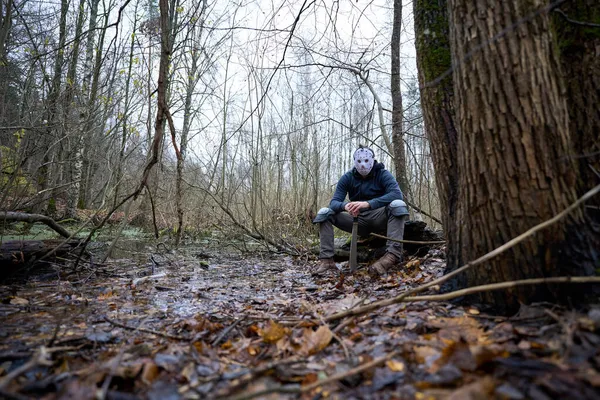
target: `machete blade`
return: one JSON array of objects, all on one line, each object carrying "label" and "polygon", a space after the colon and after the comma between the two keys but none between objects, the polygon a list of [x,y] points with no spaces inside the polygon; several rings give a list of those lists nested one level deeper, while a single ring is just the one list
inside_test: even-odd
[{"label": "machete blade", "polygon": [[351,246],[350,253],[350,258],[349,263],[350,269],[350,273],[352,273],[356,270],[358,266],[357,261],[357,251],[358,229],[358,217],[354,217],[353,221],[352,230]]}]

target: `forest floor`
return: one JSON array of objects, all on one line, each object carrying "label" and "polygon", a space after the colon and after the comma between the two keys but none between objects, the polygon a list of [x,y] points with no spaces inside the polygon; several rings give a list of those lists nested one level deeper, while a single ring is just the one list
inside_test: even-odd
[{"label": "forest floor", "polygon": [[80,267],[77,273],[49,267],[23,281],[0,285],[0,399],[145,399],[158,400],[215,398],[249,399],[254,398],[501,399],[600,399],[600,307],[580,312],[548,304],[525,306],[513,317],[487,315],[480,309],[448,303],[426,302],[392,304],[360,315],[331,319],[332,315],[394,296],[441,276],[444,267],[443,252],[434,249],[424,258],[410,259],[386,277],[370,277],[365,268],[345,278],[333,271],[321,279],[311,276],[317,260],[262,254],[246,255],[221,248],[218,242],[162,254],[139,251],[136,257],[110,259],[106,264]]}]

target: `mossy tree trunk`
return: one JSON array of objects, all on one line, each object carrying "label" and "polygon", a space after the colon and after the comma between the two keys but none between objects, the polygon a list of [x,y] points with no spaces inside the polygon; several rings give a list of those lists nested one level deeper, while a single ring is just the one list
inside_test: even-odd
[{"label": "mossy tree trunk", "polygon": [[[518,0],[494,1],[449,0],[450,37],[458,140],[457,145],[459,201],[454,221],[460,243],[460,256],[463,261],[474,260],[563,210],[576,199],[577,167],[571,156],[572,152],[568,109],[558,59],[547,12],[540,12],[548,3],[542,0],[525,2]],[[473,268],[466,273],[467,286],[473,286],[486,283],[549,276],[592,273],[596,255],[584,235],[573,234],[584,229],[582,213],[575,213],[563,224],[550,227],[491,261],[482,268]],[[541,299],[566,299],[566,288],[539,287],[481,294],[480,299],[501,309],[515,309],[520,303]],[[497,40],[490,40],[516,21],[523,21]]]},{"label": "mossy tree trunk", "polygon": [[460,247],[457,234],[456,213],[458,197],[457,134],[454,121],[455,117],[452,78],[451,73],[444,77],[451,66],[447,2],[443,0],[416,0],[414,6],[414,21],[421,100],[426,134],[430,144],[435,170],[436,181],[445,235],[448,242],[448,266],[450,271],[460,264],[459,251]]}]

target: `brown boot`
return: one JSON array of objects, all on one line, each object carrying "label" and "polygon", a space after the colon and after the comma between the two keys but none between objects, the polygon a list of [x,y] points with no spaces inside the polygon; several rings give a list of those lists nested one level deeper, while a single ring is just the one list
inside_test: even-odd
[{"label": "brown boot", "polygon": [[337,269],[334,261],[333,258],[324,258],[319,260],[319,263],[317,269],[313,274],[314,275],[322,275],[328,271]]},{"label": "brown boot", "polygon": [[375,272],[380,275],[384,275],[389,269],[397,264],[399,260],[394,254],[388,252],[373,264],[371,266],[371,270]]}]

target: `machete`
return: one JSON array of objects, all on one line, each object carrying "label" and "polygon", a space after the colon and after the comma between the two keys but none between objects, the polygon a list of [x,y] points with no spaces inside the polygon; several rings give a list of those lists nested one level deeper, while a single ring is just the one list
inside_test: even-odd
[{"label": "machete", "polygon": [[355,272],[358,266],[357,261],[357,251],[358,229],[358,216],[353,218],[352,233],[350,253],[350,261],[349,259],[350,273]]}]

